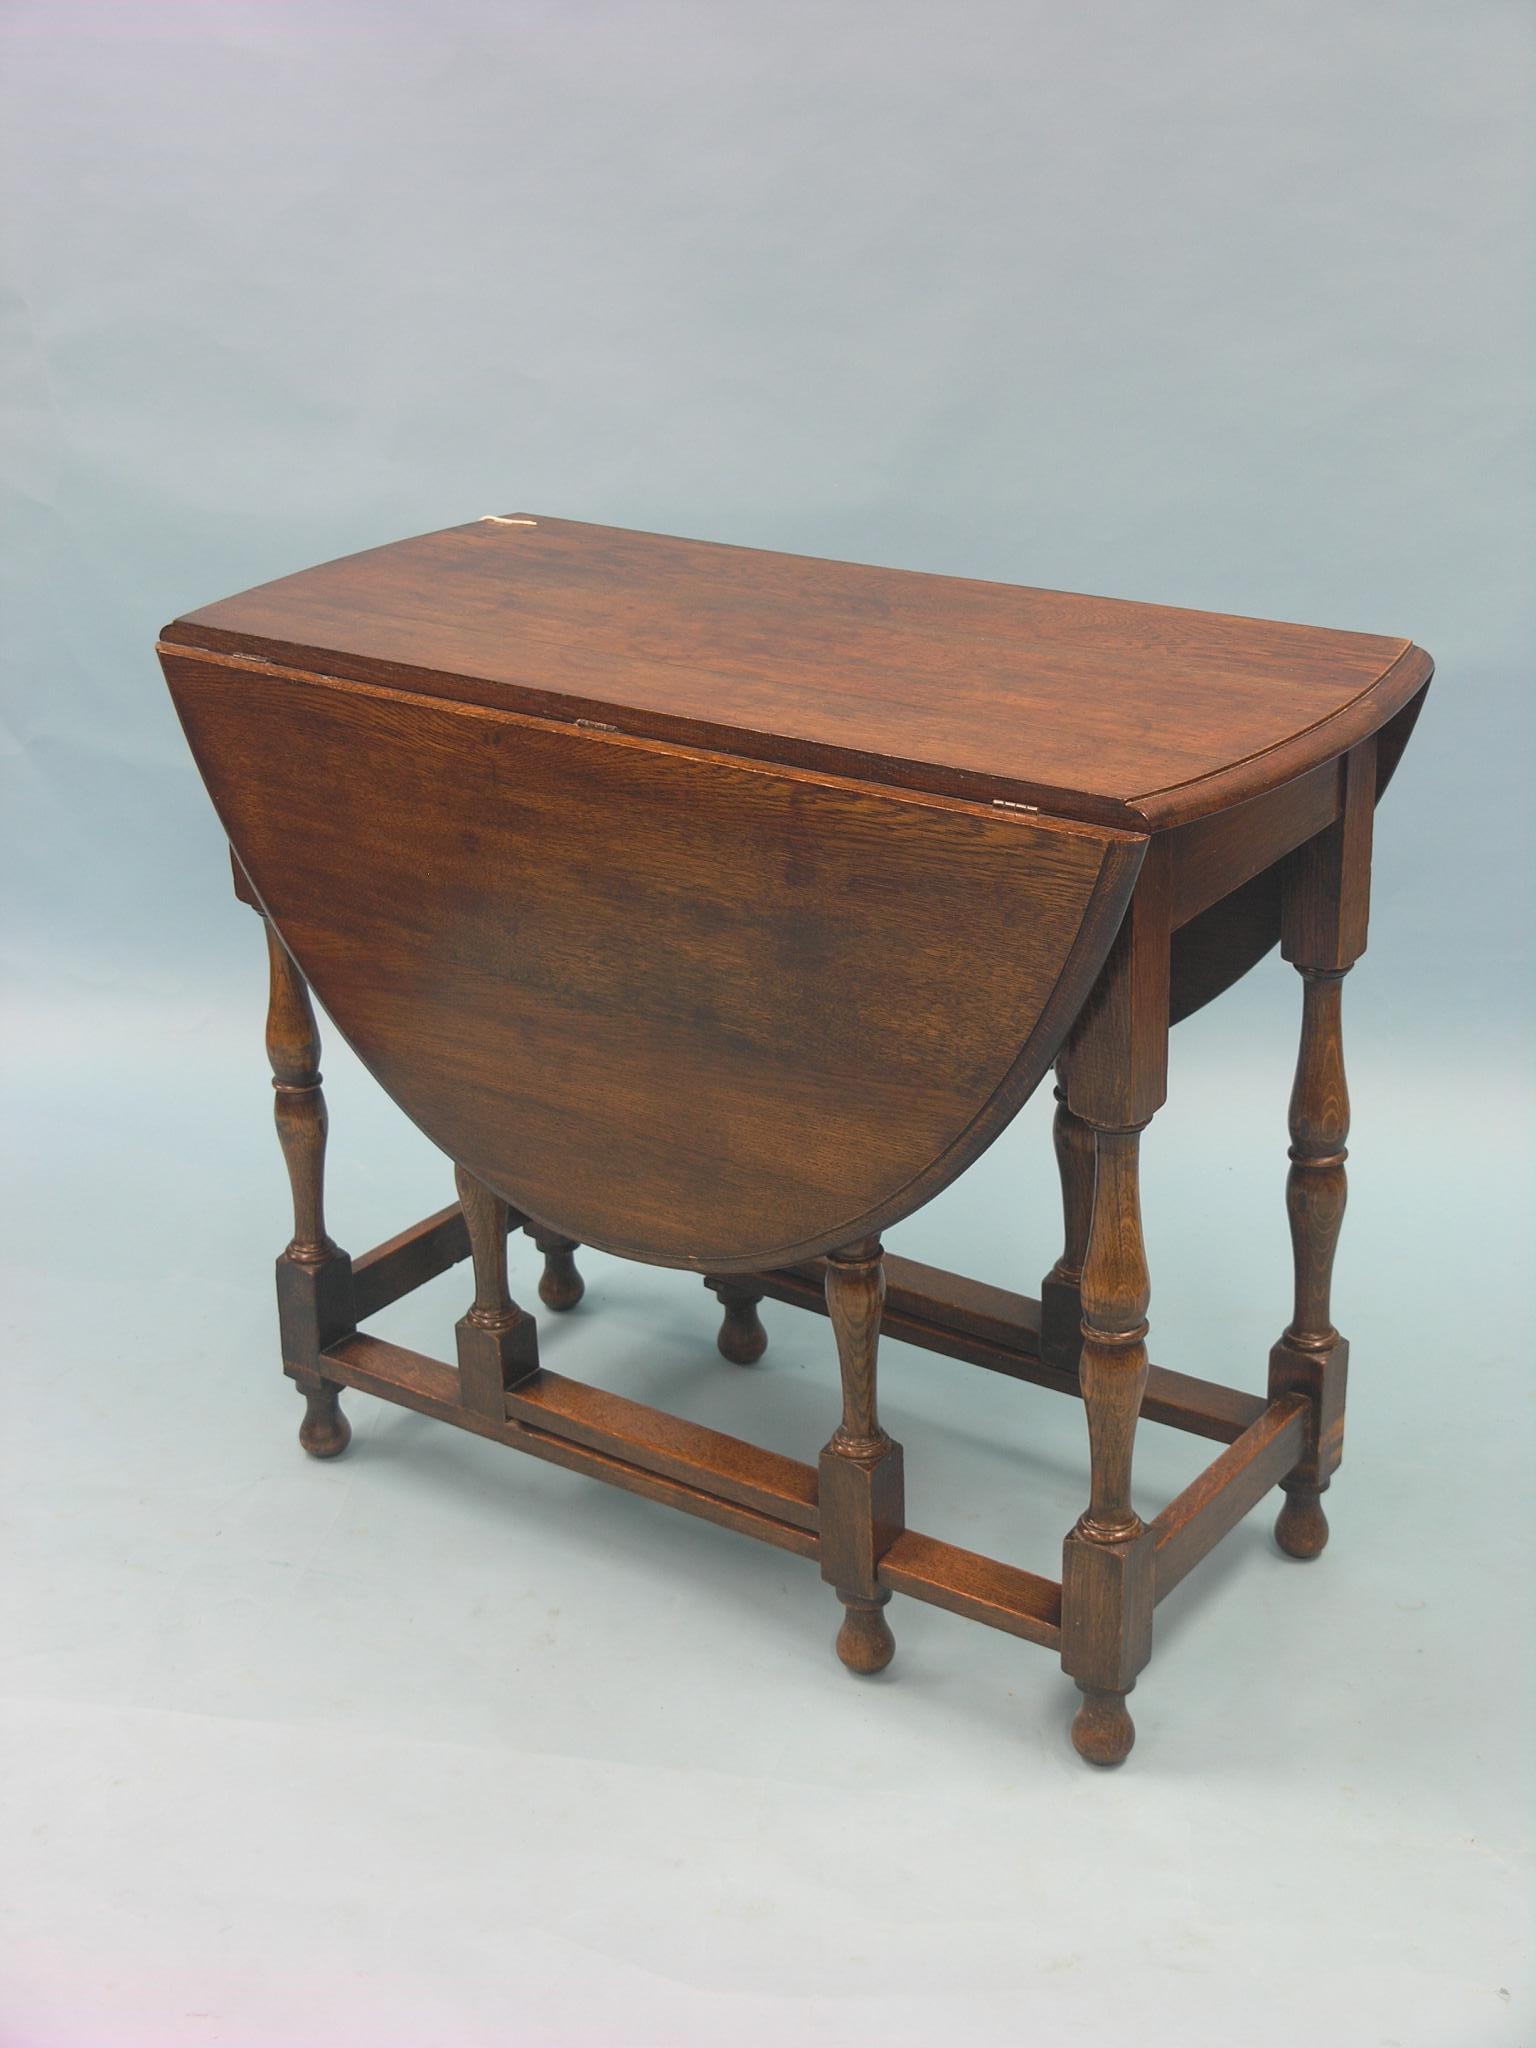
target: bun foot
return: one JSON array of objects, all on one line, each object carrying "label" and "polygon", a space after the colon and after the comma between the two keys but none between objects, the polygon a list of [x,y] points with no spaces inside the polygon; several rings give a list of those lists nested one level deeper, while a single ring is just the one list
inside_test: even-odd
[{"label": "bun foot", "polygon": [[767,1351],[768,1336],[753,1304],[739,1310],[728,1310],[717,1337],[717,1347],[724,1359],[741,1366],[757,1363]]},{"label": "bun foot", "polygon": [[1299,1561],[1311,1561],[1319,1556],[1328,1542],[1329,1526],[1317,1491],[1299,1488],[1285,1488],[1285,1499],[1275,1525],[1275,1539],[1282,1552]]},{"label": "bun foot", "polygon": [[846,1614],[836,1640],[837,1655],[847,1669],[859,1675],[871,1675],[885,1668],[891,1661],[895,1652],[895,1641],[883,1612],[890,1595],[873,1600],[844,1599]]},{"label": "bun foot", "polygon": [[730,1362],[743,1366],[754,1364],[762,1358],[767,1348],[768,1336],[757,1311],[756,1298],[727,1305],[717,1340],[717,1347],[722,1356]]},{"label": "bun foot", "polygon": [[760,1291],[733,1285],[723,1281],[711,1280],[706,1283],[720,1300],[724,1313],[716,1341],[719,1352],[728,1361],[741,1366],[753,1365],[764,1356],[768,1344],[768,1336],[758,1313],[758,1305],[763,1297]]},{"label": "bun foot", "polygon": [[1134,1744],[1135,1728],[1122,1694],[1082,1686],[1083,1699],[1071,1726],[1071,1739],[1076,1750],[1085,1761],[1100,1767],[1114,1767],[1125,1760]]},{"label": "bun foot", "polygon": [[310,1456],[320,1459],[336,1458],[345,1451],[351,1439],[350,1425],[339,1405],[339,1387],[323,1381],[318,1388],[305,1390],[306,1414],[299,1431],[299,1443]]},{"label": "bun foot", "polygon": [[546,1234],[535,1234],[535,1243],[544,1256],[544,1270],[538,1285],[538,1294],[544,1305],[554,1312],[563,1313],[573,1309],[584,1297],[585,1283],[575,1263],[574,1254],[578,1247],[574,1241]]}]

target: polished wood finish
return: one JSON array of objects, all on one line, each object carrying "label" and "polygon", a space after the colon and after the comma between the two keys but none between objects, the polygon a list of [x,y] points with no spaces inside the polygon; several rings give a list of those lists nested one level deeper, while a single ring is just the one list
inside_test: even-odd
[{"label": "polished wood finish", "polygon": [[825,1263],[826,1306],[837,1344],[843,1403],[841,1422],[821,1454],[818,1470],[822,1577],[835,1587],[846,1613],[835,1646],[846,1668],[865,1676],[888,1665],[896,1647],[883,1610],[891,1596],[878,1577],[881,1559],[905,1526],[902,1449],[881,1427],[877,1413],[876,1362],[885,1284],[882,1247],[871,1238],[833,1252]]},{"label": "polished wood finish", "polygon": [[1341,763],[1339,804],[1331,821],[1297,850],[1285,873],[1282,906],[1282,955],[1302,971],[1348,972],[1366,948],[1372,843],[1376,794],[1376,746],[1368,739]]},{"label": "polished wood finish", "polygon": [[[534,1456],[811,1559],[818,1554],[814,1529],[743,1503],[719,1487],[713,1461],[719,1458],[767,1459],[770,1455],[706,1431],[725,1452],[704,1447],[697,1461],[680,1457],[672,1468],[689,1476],[675,1478],[654,1459],[642,1463],[633,1454],[632,1438],[621,1429],[599,1434],[592,1442],[555,1406],[531,1405],[533,1390],[561,1392],[556,1376],[545,1373],[507,1397],[509,1413],[505,1420],[483,1414],[461,1402],[457,1373],[451,1366],[365,1333],[339,1340],[326,1355],[326,1373],[335,1381],[468,1430]],[[661,1423],[675,1420],[626,1402],[623,1407]]]},{"label": "polished wood finish", "polygon": [[566,1313],[578,1305],[585,1293],[585,1283],[576,1265],[575,1254],[579,1247],[578,1242],[531,1223],[525,1227],[543,1257],[543,1269],[538,1284],[539,1297],[546,1307],[557,1313]]},{"label": "polished wood finish", "polygon": [[345,1451],[351,1440],[351,1427],[339,1404],[339,1388],[332,1382],[317,1376],[311,1377],[294,1373],[294,1377],[305,1398],[306,1410],[299,1432],[299,1444],[310,1456],[323,1460],[333,1458]]},{"label": "polished wood finish", "polygon": [[905,1529],[882,1554],[877,1571],[880,1585],[1048,1648],[1060,1649],[1062,1593],[1060,1583]]},{"label": "polished wood finish", "polygon": [[[629,1401],[543,1373],[510,1398],[504,1424],[461,1407],[453,1368],[402,1347],[360,1333],[340,1341],[325,1363],[335,1381],[466,1429],[806,1558],[819,1555],[816,1470]],[[1060,1645],[1061,1585],[907,1529],[885,1551],[878,1570],[882,1586],[1054,1650]]]},{"label": "polished wood finish", "polygon": [[[1007,1376],[1079,1397],[1083,1389],[1076,1367],[1065,1369],[1047,1363],[1041,1352],[1042,1304],[1031,1298],[889,1254],[885,1258],[887,1285],[881,1328],[888,1337]],[[1153,1365],[1148,1367],[1140,1417],[1223,1443],[1234,1441],[1265,1410],[1265,1399]],[[825,1261],[812,1261],[801,1267],[758,1276],[767,1298],[825,1313]]]},{"label": "polished wood finish", "polygon": [[[357,1320],[361,1321],[471,1256],[463,1208],[456,1202],[394,1237],[353,1262],[353,1281]],[[538,1284],[539,1298],[552,1310],[563,1313],[582,1300],[585,1289],[573,1255],[579,1247],[532,1224],[503,1203],[508,1232],[524,1231],[543,1253],[544,1265]]]},{"label": "polished wood finish", "polygon": [[612,1452],[642,1470],[670,1480],[704,1483],[723,1500],[810,1532],[818,1528],[816,1473],[806,1466],[608,1392],[582,1385],[546,1371],[508,1395],[503,1410],[509,1419],[599,1451]]},{"label": "polished wood finish", "polygon": [[757,1363],[766,1353],[768,1337],[757,1311],[766,1289],[748,1280],[711,1276],[704,1282],[720,1302],[723,1314],[716,1345],[723,1357],[739,1366]]},{"label": "polished wood finish", "polygon": [[1155,1598],[1160,1601],[1293,1467],[1304,1446],[1308,1427],[1308,1405],[1302,1397],[1290,1394],[1275,1401],[1148,1526],[1154,1549]]},{"label": "polished wood finish", "polygon": [[275,1124],[291,1187],[294,1217],[293,1235],[283,1256],[295,1264],[312,1268],[323,1265],[336,1250],[325,1228],[323,1182],[328,1120],[319,1067],[320,1043],[306,983],[270,923],[266,925],[270,977],[266,1046],[273,1077]]},{"label": "polished wood finish", "polygon": [[457,1167],[456,1182],[474,1269],[474,1300],[455,1328],[460,1390],[464,1404],[482,1414],[501,1417],[507,1392],[539,1371],[537,1332],[533,1319],[514,1302],[509,1292],[507,1260],[508,1208],[503,1199],[464,1168]]},{"label": "polished wood finish", "polygon": [[1169,835],[1167,853],[1171,877],[1170,922],[1177,931],[1254,878],[1272,871],[1280,860],[1327,828],[1340,812],[1342,762],[1330,760],[1276,789],[1233,808],[1200,817]]},{"label": "polished wood finish", "polygon": [[1091,1129],[1094,1152],[1093,1196],[1082,1282],[1082,1347],[1078,1370],[1088,1425],[1090,1476],[1089,1502],[1063,1545],[1063,1667],[1077,1682],[1084,1699],[1073,1725],[1073,1741],[1084,1758],[1099,1765],[1120,1763],[1134,1742],[1134,1726],[1124,1702],[1151,1650],[1152,1551],[1130,1495],[1134,1442],[1148,1375],[1147,1325],[1150,1285],[1140,1214],[1139,1135],[1166,1096],[1173,885],[1167,839],[1150,849],[1142,879],[1100,978],[1072,1033],[1065,1057],[1067,1106]]},{"label": "polished wood finish", "polygon": [[1048,1364],[1073,1374],[1078,1371],[1082,1345],[1082,1308],[1081,1287],[1093,1212],[1095,1157],[1092,1128],[1070,1109],[1065,1086],[1059,1083],[1055,1090],[1056,1108],[1053,1121],[1053,1142],[1062,1192],[1064,1243],[1062,1252],[1041,1285],[1039,1354]]},{"label": "polished wood finish", "polygon": [[469,1257],[470,1247],[463,1209],[457,1201],[353,1261],[354,1296],[357,1320],[363,1321]]},{"label": "polished wood finish", "polygon": [[[1282,870],[1277,866],[1254,876],[1176,929],[1173,941],[1170,1002],[1171,1022],[1177,1024],[1225,991],[1281,940]],[[1427,690],[1426,682],[1376,734],[1378,796],[1386,789],[1422,709]],[[1175,851],[1175,870],[1180,866],[1180,855]],[[1287,800],[1284,787],[1276,800]]]},{"label": "polished wood finish", "polygon": [[280,1334],[285,1370],[305,1397],[306,1411],[298,1438],[309,1455],[325,1460],[340,1455],[350,1442],[350,1425],[338,1405],[337,1389],[321,1372],[325,1345],[355,1329],[357,1317],[350,1260],[329,1237],[324,1214],[324,1168],[328,1123],[320,1069],[320,1039],[306,982],[269,922],[265,923],[269,965],[269,999],[265,1037],[274,1091],[274,1120],[290,1183],[294,1233],[276,1264]]},{"label": "polished wood finish", "polygon": [[1284,879],[1281,950],[1302,974],[1304,1015],[1289,1114],[1291,1144],[1286,1199],[1293,1252],[1295,1289],[1292,1320],[1270,1355],[1270,1396],[1303,1395],[1310,1406],[1305,1452],[1283,1482],[1286,1498],[1274,1531],[1281,1550],[1303,1562],[1318,1557],[1330,1532],[1321,1499],[1342,1456],[1349,1346],[1331,1323],[1332,1272],[1347,1199],[1346,1165],[1350,1110],[1342,1047],[1342,982],[1366,946],[1373,819],[1376,791],[1376,745],[1368,740],[1344,763],[1344,800],[1338,817],[1294,855]]},{"label": "polished wood finish", "polygon": [[1405,704],[1429,677],[1429,659],[1408,641],[754,551],[519,514],[430,534],[308,570],[191,614],[165,629],[164,641],[478,704],[614,725],[625,733],[901,786],[1036,804],[1053,813],[1146,829],[1240,803],[1339,755]]},{"label": "polished wood finish", "polygon": [[1095,1190],[1091,1232],[1083,1282],[1083,1345],[1079,1369],[1089,1430],[1091,1477],[1090,1502],[1079,1522],[1079,1533],[1094,1543],[1114,1544],[1137,1536],[1142,1525],[1131,1503],[1131,1471],[1135,1432],[1147,1378],[1146,1315],[1150,1293],[1139,1201],[1139,1130],[1095,1129]]},{"label": "polished wood finish", "polygon": [[[890,1662],[889,1600],[897,1592],[1052,1649],[1079,1690],[1072,1741],[1093,1764],[1121,1762],[1135,1738],[1126,1700],[1150,1654],[1155,1606],[1278,1484],[1282,1549],[1315,1557],[1328,1535],[1319,1500],[1340,1458],[1348,1348],[1330,1319],[1349,1120],[1341,1041],[1341,980],[1365,947],[1373,813],[1420,712],[1432,665],[1410,642],[788,558],[510,514],[324,566],[176,621],[159,650],[178,711],[231,841],[236,893],[267,920],[272,983],[267,1035],[295,1221],[277,1270],[283,1365],[305,1396],[304,1448],[329,1458],[349,1440],[338,1392],[351,1386],[814,1561],[844,1607],[837,1653],[860,1674]],[[1278,944],[1303,981],[1287,1194],[1296,1296],[1261,1396],[1149,1364],[1139,1137],[1167,1096],[1168,1032]],[[540,1368],[535,1326],[509,1293],[508,1241],[525,1231],[542,1255],[542,1306],[575,1306],[581,1243],[704,1274],[722,1309],[719,1349],[738,1365],[764,1356],[763,1298],[826,1314],[839,1358],[842,1417],[814,1468]],[[879,1422],[880,1335],[1082,1400],[1089,1481],[1055,1581],[905,1528],[902,1451]],[[943,1189],[1002,1129],[1053,1064],[1064,1240],[1038,1300],[882,1253],[878,1234]],[[460,1200],[351,1262],[324,1220],[325,1109],[310,987],[392,1095],[454,1161]],[[475,1281],[451,1366],[358,1330],[364,1320],[468,1257]],[[1141,1423],[1180,1427],[1221,1447],[1205,1471],[1147,1521],[1132,1486]]]},{"label": "polished wood finish", "polygon": [[[276,671],[169,654],[166,669],[195,753],[254,888],[333,1019],[393,1097],[443,1150],[541,1226],[608,1251],[720,1275],[814,1255],[900,1218],[952,1180],[1003,1128],[1049,1065],[1113,938],[1140,865],[1144,842],[1128,834],[664,750],[654,744]],[[514,941],[496,881],[519,877]]]}]

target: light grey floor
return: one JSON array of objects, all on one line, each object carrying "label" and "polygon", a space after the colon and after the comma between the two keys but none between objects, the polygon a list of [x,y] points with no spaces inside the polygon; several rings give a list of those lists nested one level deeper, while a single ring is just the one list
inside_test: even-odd
[{"label": "light grey floor", "polygon": [[[1046,1652],[897,1601],[898,1661],[880,1681],[852,1681],[831,1655],[836,1605],[810,1566],[357,1396],[349,1457],[324,1467],[297,1452],[298,1401],[276,1369],[268,1277],[285,1201],[259,1043],[262,991],[254,927],[247,1011],[123,990],[27,1018],[8,1054],[15,1200],[6,1222],[4,1797],[3,2041],[18,2044],[572,2044],[1160,2042],[1410,2048],[1529,2042],[1528,1691],[1524,1658],[1531,1436],[1524,1189],[1510,1184],[1514,1081],[1454,1072],[1432,1093],[1362,970],[1351,1014],[1357,1136],[1337,1310],[1356,1347],[1348,1456],[1331,1498],[1334,1545],[1312,1568],[1279,1558],[1262,1509],[1160,1611],[1157,1654],[1134,1699],[1141,1740],[1124,1771],[1094,1775],[1067,1746],[1072,1690]],[[1295,994],[1276,963],[1177,1037],[1172,1099],[1144,1148],[1156,1358],[1254,1387],[1288,1304],[1280,1190]],[[906,1445],[913,1524],[1048,1571],[1083,1495],[1084,1444],[1076,1405],[892,1345],[883,1356],[886,1419]],[[694,1282],[589,1255],[587,1304],[546,1331],[549,1360],[752,1439],[812,1458],[836,1410],[825,1324],[770,1304],[770,1357],[745,1375],[713,1352],[714,1305]],[[894,1236],[896,1247],[1031,1290],[1056,1247],[1045,1103],[1039,1099],[965,1183]],[[355,1251],[448,1199],[448,1168],[331,1046],[334,1229]],[[1138,1452],[1138,1499],[1154,1512],[1211,1449],[1150,1426]],[[405,1340],[449,1356],[462,1273],[392,1313]]]}]

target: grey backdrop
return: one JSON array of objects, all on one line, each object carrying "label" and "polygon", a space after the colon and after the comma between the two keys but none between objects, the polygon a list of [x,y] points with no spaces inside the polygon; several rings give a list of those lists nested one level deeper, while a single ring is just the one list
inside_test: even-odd
[{"label": "grey backdrop", "polygon": [[[1528,1493],[1530,546],[1530,13],[1515,5],[630,4],[11,5],[3,29],[7,1110],[8,1515],[23,1564],[0,1685],[10,1762],[4,2038],[22,2041],[683,2041],[886,2038],[1275,2040],[1445,2044],[1530,2039],[1524,1993],[1523,1570],[1510,1519]],[[1334,1548],[1310,1573],[1281,1567],[1256,1523],[1181,1593],[1136,1704],[1143,1742],[1125,1773],[1089,1780],[1065,1752],[1069,1688],[1041,1654],[904,1606],[889,1683],[843,1683],[815,1575],[360,1401],[346,1466],[299,1460],[266,1297],[284,1198],[265,1123],[259,948],[152,661],[154,631],[176,612],[319,559],[512,506],[763,546],[1408,635],[1432,650],[1440,678],[1380,820],[1373,942],[1346,1002],[1358,1121],[1339,1307],[1357,1354]],[[1147,1146],[1156,1356],[1254,1384],[1287,1307],[1279,1200],[1295,990],[1273,961],[1178,1037],[1173,1095]],[[893,1346],[888,1375],[924,1524],[1046,1568],[1082,1492],[1081,1415],[1017,1388],[971,1388]],[[713,1361],[709,1307],[677,1279],[592,1259],[591,1312],[552,1335],[564,1363],[807,1456],[833,1412],[823,1332],[777,1317],[770,1360],[745,1387]],[[904,1246],[1030,1289],[1055,1250],[1051,1175],[1038,1102],[966,1183],[899,1233]],[[355,1249],[446,1200],[446,1169],[331,1049],[336,1232]],[[1147,1430],[1138,1482],[1155,1510],[1192,1455]],[[440,1350],[461,1289],[448,1280],[401,1325]]]}]

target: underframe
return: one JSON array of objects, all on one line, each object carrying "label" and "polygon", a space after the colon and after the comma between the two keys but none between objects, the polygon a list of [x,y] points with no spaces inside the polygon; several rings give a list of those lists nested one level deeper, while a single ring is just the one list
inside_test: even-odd
[{"label": "underframe", "polygon": [[[466,1406],[456,1367],[357,1330],[319,1349],[320,1377],[409,1408],[811,1559],[820,1558],[817,1468],[542,1369],[506,1393],[503,1419]],[[1149,1369],[1140,1417],[1221,1443],[1224,1450],[1142,1530],[1136,1544],[1150,1546],[1155,1600],[1162,1600],[1298,1463],[1306,1449],[1310,1403],[1298,1393],[1271,1400],[1154,1366]],[[1080,1396],[1077,1373],[1042,1357],[1040,1302],[896,1256],[887,1256],[881,1334],[1029,1383]],[[878,1560],[879,1585],[1053,1649],[1061,1649],[1062,1582],[906,1529]],[[351,1268],[356,1319],[360,1323],[470,1256],[463,1210],[453,1204],[357,1259]],[[732,1280],[732,1286],[825,1314],[824,1260]],[[314,1370],[288,1368],[301,1383]]]}]

